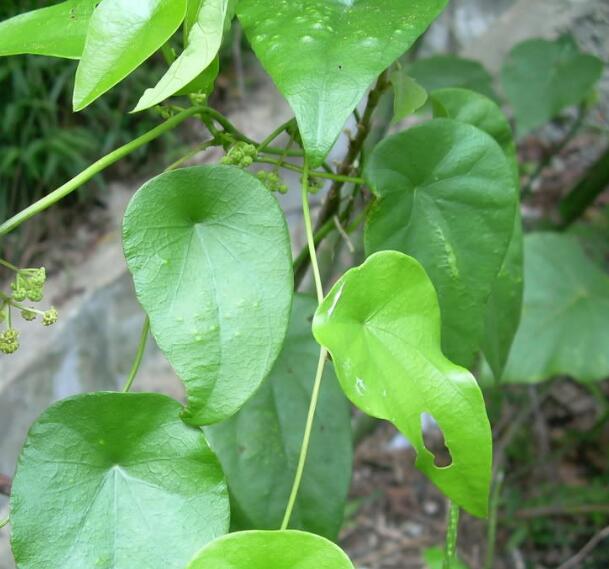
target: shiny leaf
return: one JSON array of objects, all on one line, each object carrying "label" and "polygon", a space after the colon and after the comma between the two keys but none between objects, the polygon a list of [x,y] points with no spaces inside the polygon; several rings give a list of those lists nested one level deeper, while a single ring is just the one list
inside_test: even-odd
[{"label": "shiny leaf", "polygon": [[535,383],[560,375],[568,375],[581,382],[590,382],[605,379],[609,374],[609,277],[585,255],[576,237],[550,233],[536,233],[525,237],[525,281],[523,315],[503,377],[503,382],[520,383]]},{"label": "shiny leaf", "polygon": [[319,165],[331,149],[349,117],[377,76],[408,49],[445,7],[447,0],[301,0],[239,0],[237,13],[248,39],[261,62],[292,107],[297,120],[306,151],[313,167]]},{"label": "shiny leaf", "polygon": [[11,497],[12,547],[17,564],[22,569],[62,569],[104,567],[119,569],[142,567],[149,569],[181,569],[202,546],[228,531],[229,505],[227,488],[220,466],[199,430],[187,426],[179,419],[180,405],[167,397],[154,394],[93,393],[62,401],[48,409],[32,426],[20,457]]},{"label": "shiny leaf", "polygon": [[184,420],[199,425],[218,422],[234,414],[256,390],[269,372],[280,351],[287,328],[293,291],[290,243],[284,217],[275,199],[256,178],[236,168],[225,166],[202,166],[168,172],[146,183],[134,196],[125,215],[123,234],[125,254],[129,268],[133,275],[137,296],[151,319],[151,328],[159,346],[186,385],[189,401]]},{"label": "shiny leaf", "polygon": [[141,98],[134,111],[140,111],[158,104],[167,98],[175,94],[197,78],[206,69],[213,63],[220,49],[226,21],[228,14],[229,0],[204,0],[200,7],[196,21],[190,30],[186,47],[182,54],[175,60],[166,73],[155,87],[146,91]]},{"label": "shiny leaf", "polygon": [[[348,398],[364,412],[375,417],[391,421],[409,440],[417,452],[416,466],[430,478],[451,500],[475,515],[486,516],[491,464],[491,433],[481,392],[473,376],[465,369],[454,364],[443,355],[440,346],[440,312],[434,287],[421,265],[414,259],[396,251],[386,251],[371,255],[361,267],[350,270],[336,283],[319,308],[314,318],[313,331],[316,338],[332,355],[339,381]],[[447,467],[436,467],[433,454],[424,446],[420,417],[424,414],[431,414],[441,428],[453,462]]]},{"label": "shiny leaf", "polygon": [[[501,377],[519,324],[522,308],[523,284],[523,247],[522,226],[519,206],[515,213],[514,226],[509,246],[493,287],[488,303],[485,330],[482,341],[482,350],[498,381]],[[502,148],[512,167],[515,187],[519,188],[519,177],[516,150],[510,125],[505,116],[494,102],[484,96],[469,90],[459,89],[442,89],[432,93],[431,97],[435,116],[446,117],[473,125],[486,132],[495,139]]]},{"label": "shiny leaf", "polygon": [[[317,305],[313,298],[297,295],[294,300],[291,322],[282,351],[267,381],[234,417],[218,425],[205,429],[212,447],[218,455],[227,477],[231,493],[232,527],[238,529],[274,529],[280,526],[293,482],[304,430],[319,354],[319,347],[311,333],[311,321]],[[291,527],[307,530],[335,540],[343,523],[345,503],[351,480],[352,450],[350,407],[337,382],[332,366],[328,363],[323,380],[309,453],[302,484],[291,520]]]},{"label": "shiny leaf", "polygon": [[33,54],[78,59],[83,51],[89,21],[96,4],[96,0],[71,0],[57,4],[21,14],[0,23],[0,56],[23,54]]},{"label": "shiny leaf", "polygon": [[593,55],[581,53],[571,37],[563,37],[554,41],[539,39],[529,40],[517,45],[506,58],[501,75],[503,88],[515,113],[518,134],[522,135],[542,125],[554,117],[564,108],[582,102],[600,78],[603,70],[603,62]]},{"label": "shiny leaf", "polygon": [[365,234],[367,253],[389,249],[401,251],[417,258],[424,266],[438,292],[442,314],[444,351],[450,359],[466,367],[472,367],[484,331],[486,307],[492,288],[505,256],[513,230],[517,199],[511,166],[497,143],[486,133],[470,125],[448,119],[437,119],[385,139],[374,150],[366,166],[365,176],[378,197],[369,214]]},{"label": "shiny leaf", "polygon": [[390,78],[394,91],[394,115],[393,120],[397,122],[412,114],[426,103],[428,96],[426,90],[422,87],[403,70],[399,70],[391,73]]},{"label": "shiny leaf", "polygon": [[91,18],[83,54],[76,75],[73,103],[75,111],[83,109],[126,77],[164,44],[177,29],[185,17],[186,9],[186,0],[144,0],[136,2],[129,0],[102,0]]},{"label": "shiny leaf", "polygon": [[355,569],[344,552],[332,542],[313,534],[291,530],[289,531],[251,531],[231,534],[217,540],[202,550],[188,566],[187,569]]}]

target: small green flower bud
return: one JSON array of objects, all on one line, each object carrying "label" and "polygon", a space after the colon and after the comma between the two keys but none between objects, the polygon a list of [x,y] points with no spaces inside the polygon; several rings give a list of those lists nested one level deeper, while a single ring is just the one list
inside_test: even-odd
[{"label": "small green flower bud", "polygon": [[27,295],[27,291],[25,287],[17,285],[16,283],[12,283],[11,286],[13,292],[12,293],[12,297],[15,301],[20,302],[24,301],[26,299]]},{"label": "small green flower bud", "polygon": [[19,332],[13,328],[7,330],[0,334],[0,352],[7,354],[11,354],[15,352],[19,349]]},{"label": "small green flower bud", "polygon": [[57,310],[53,307],[52,307],[44,313],[42,322],[44,326],[51,326],[57,322],[58,318],[58,314]]},{"label": "small green flower bud", "polygon": [[27,299],[28,299],[33,302],[38,302],[42,301],[43,297],[43,292],[42,288],[31,288],[27,290]]}]

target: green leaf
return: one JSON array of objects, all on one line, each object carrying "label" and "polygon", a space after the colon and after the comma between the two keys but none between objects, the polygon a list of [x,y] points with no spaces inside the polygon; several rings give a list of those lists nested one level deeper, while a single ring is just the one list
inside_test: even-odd
[{"label": "green leaf", "polygon": [[232,416],[258,388],[271,369],[280,351],[287,329],[293,290],[290,242],[285,220],[276,200],[256,178],[237,168],[225,166],[202,166],[167,172],[148,182],[136,193],[126,212],[123,231],[125,254],[139,300],[150,317],[152,332],[159,346],[186,385],[188,400],[185,420],[195,425],[211,424]]},{"label": "green leaf", "polygon": [[146,90],[133,112],[141,111],[158,104],[167,98],[172,96],[193,81],[214,62],[221,45],[226,21],[228,14],[229,0],[204,0],[201,4],[196,23],[190,28],[187,45],[182,54],[175,60],[166,73],[154,88]]},{"label": "green leaf", "polygon": [[[497,380],[499,380],[505,366],[513,340],[519,325],[522,308],[523,284],[523,249],[522,226],[519,206],[515,213],[512,238],[488,301],[485,330],[482,341],[482,349],[490,365]],[[488,98],[472,91],[461,89],[442,89],[431,93],[434,116],[447,117],[476,126],[493,137],[502,148],[512,167],[515,187],[519,188],[519,177],[516,150],[509,122],[498,106]]]},{"label": "green leaf", "polygon": [[[454,364],[443,355],[440,346],[440,312],[434,287],[421,265],[414,259],[396,251],[385,251],[371,256],[360,267],[349,270],[334,286],[317,311],[313,323],[313,332],[319,343],[327,348],[332,355],[339,381],[348,398],[368,415],[391,421],[407,437],[417,452],[416,466],[423,472],[455,503],[477,516],[486,516],[491,466],[491,433],[481,392],[473,376],[465,369]],[[431,414],[441,429],[452,458],[451,466],[439,467],[434,464],[434,456],[424,445],[420,417],[425,413]]]},{"label": "green leaf", "polygon": [[134,2],[130,0],[102,0],[91,18],[83,54],[76,73],[73,103],[75,111],[83,109],[122,80],[138,67],[170,38],[184,19],[186,11],[186,0],[147,0],[143,2]]},{"label": "green leaf", "polygon": [[365,176],[378,197],[368,216],[365,239],[367,253],[391,249],[413,255],[423,264],[438,292],[442,314],[444,351],[450,359],[466,367],[472,367],[484,330],[486,307],[492,288],[505,256],[513,230],[517,199],[511,166],[497,143],[487,134],[473,126],[448,119],[437,119],[385,139],[374,150],[366,165]]},{"label": "green leaf", "polygon": [[493,78],[485,68],[477,61],[462,58],[452,55],[437,55],[424,59],[420,59],[411,64],[407,69],[408,74],[412,77],[429,92],[450,87],[464,88],[478,92],[494,100],[498,98],[493,88]]},{"label": "green leaf", "polygon": [[297,1],[257,0],[239,0],[237,13],[249,41],[257,56],[293,109],[311,166],[316,167],[324,160],[344,127],[346,121],[377,76],[408,49],[445,7],[447,0],[385,0],[381,6],[377,0],[301,0]]},{"label": "green leaf", "polygon": [[197,93],[208,95],[212,93],[220,70],[220,63],[218,55],[213,61],[203,72],[187,85],[174,94],[177,96],[180,95],[187,95]]},{"label": "green leaf", "polygon": [[390,78],[394,91],[394,115],[393,120],[397,122],[412,114],[424,105],[427,101],[428,95],[425,89],[421,86],[403,70],[398,70],[391,73]]},{"label": "green leaf", "polygon": [[217,540],[202,550],[188,566],[187,569],[355,569],[344,552],[336,545],[322,537],[299,531],[290,530],[288,531],[251,531],[231,534]]},{"label": "green leaf", "polygon": [[605,379],[609,373],[609,277],[585,255],[576,237],[551,233],[537,233],[525,236],[525,281],[523,315],[503,377],[503,382],[518,383],[531,383],[543,381],[559,375],[568,375],[581,382],[590,382]]},{"label": "green leaf", "polygon": [[97,0],[70,0],[58,4],[24,13],[4,21],[0,23],[0,56],[23,54],[33,54],[78,59],[83,51],[89,20],[95,8]]},{"label": "green leaf", "polygon": [[501,74],[502,85],[514,111],[517,125],[517,133],[521,136],[542,125],[557,115],[565,108],[582,102],[600,78],[603,70],[603,62],[593,55],[581,53],[571,37],[566,36],[554,41],[539,39],[529,40],[519,44],[510,52],[505,61]]},{"label": "green leaf", "polygon": [[228,492],[221,468],[200,431],[187,426],[179,419],[180,405],[166,396],[151,394],[93,393],[64,400],[50,407],[32,426],[20,457],[11,497],[12,547],[17,564],[22,569],[62,569],[104,567],[119,569],[142,567],[149,569],[181,569],[200,548],[228,530],[229,518]]},{"label": "green leaf", "polygon": [[[288,334],[281,353],[267,381],[234,417],[218,425],[205,429],[212,447],[218,455],[227,477],[231,493],[232,527],[238,529],[272,529],[280,527],[296,471],[320,348],[311,335],[311,321],[317,305],[313,298],[296,294]],[[305,473],[291,520],[291,525],[335,540],[342,525],[346,500],[351,481],[352,449],[350,407],[338,384],[331,364],[327,364],[323,380]]]},{"label": "green leaf", "polygon": [[[516,161],[516,147],[513,139],[512,130],[506,117],[497,104],[486,96],[471,90],[462,88],[444,88],[431,92],[430,97],[433,107],[434,117],[443,118],[449,118],[475,126],[490,135],[500,145],[507,157],[511,160]],[[516,169],[515,176],[519,175]]]}]

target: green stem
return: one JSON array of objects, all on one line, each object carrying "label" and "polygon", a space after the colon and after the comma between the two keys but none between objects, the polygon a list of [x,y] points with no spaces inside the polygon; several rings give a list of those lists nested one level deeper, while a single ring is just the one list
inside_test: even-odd
[{"label": "green stem", "polygon": [[[338,181],[344,183],[363,184],[364,180],[360,178],[343,175],[317,171],[309,172],[310,177],[328,179]],[[264,158],[257,158],[255,162],[273,165],[302,174],[304,170],[296,165],[290,163],[272,159]]]},{"label": "green stem", "polygon": [[484,565],[484,569],[493,569],[495,555],[496,535],[498,516],[498,510],[504,475],[503,471],[499,471],[494,482],[492,490],[490,506],[490,513],[487,530],[487,548]]},{"label": "green stem", "polygon": [[82,172],[62,186],[31,205],[0,225],[0,236],[8,234],[24,222],[52,206],[82,186],[96,175],[116,162],[177,126],[190,117],[202,111],[202,107],[192,107],[177,114],[141,136],[113,151],[91,165]]},{"label": "green stem", "polygon": [[197,145],[193,148],[186,154],[174,162],[166,168],[166,172],[177,168],[190,159],[194,157],[194,156],[212,146],[216,145],[217,143],[215,139],[211,139]]},{"label": "green stem", "polygon": [[4,528],[10,522],[10,518],[7,517],[6,519],[0,521],[0,529]]},{"label": "green stem", "polygon": [[5,267],[12,271],[17,272],[19,272],[19,268],[13,265],[7,261],[0,259],[0,265]]},{"label": "green stem", "polygon": [[451,569],[454,559],[455,561],[458,534],[459,508],[460,507],[450,501],[448,517],[446,540],[443,563],[443,569]]},{"label": "green stem", "polygon": [[150,321],[148,316],[146,316],[142,329],[139,343],[135,359],[124,387],[122,391],[125,393],[129,392],[133,384],[135,378],[139,370],[142,361],[146,346],[150,329]]},{"label": "green stem", "polygon": [[[325,363],[328,353],[326,349],[322,347],[320,351],[307,418],[299,459],[293,484],[281,526],[281,530],[287,529],[296,501],[299,489],[301,484],[307,457],[321,385]],[[307,240],[310,250],[316,286],[317,296],[320,304],[323,300],[323,291],[315,248],[311,217],[308,201],[308,164],[305,158],[302,186],[302,195],[303,211]]]},{"label": "green stem", "polygon": [[294,119],[290,119],[285,122],[278,127],[268,136],[260,143],[258,150],[260,152],[264,151],[274,140],[292,124],[293,120]]}]

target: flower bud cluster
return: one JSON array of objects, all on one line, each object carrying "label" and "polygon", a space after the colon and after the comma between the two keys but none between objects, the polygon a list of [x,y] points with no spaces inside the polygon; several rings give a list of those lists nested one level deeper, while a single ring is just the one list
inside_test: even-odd
[{"label": "flower bud cluster", "polygon": [[256,177],[266,186],[269,191],[274,192],[278,192],[284,194],[288,192],[288,188],[287,186],[277,172],[273,171],[261,170],[257,172]]},{"label": "flower bud cluster", "polygon": [[222,163],[226,165],[233,165],[242,168],[247,168],[252,165],[257,157],[257,149],[254,145],[243,142],[238,142],[232,146],[226,155],[222,160]]}]

